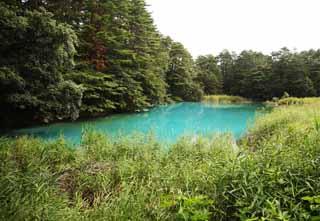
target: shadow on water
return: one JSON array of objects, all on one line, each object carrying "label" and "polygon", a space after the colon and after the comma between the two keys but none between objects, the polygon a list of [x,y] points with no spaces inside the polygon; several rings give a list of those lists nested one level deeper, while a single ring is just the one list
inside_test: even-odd
[{"label": "shadow on water", "polygon": [[11,132],[6,135],[13,136],[29,135],[47,140],[54,139],[63,136],[72,143],[76,144],[80,143],[82,133],[84,128],[89,128],[100,131],[106,134],[113,139],[134,134],[136,132],[142,134],[148,134],[153,133],[157,140],[163,143],[173,143],[180,137],[184,135],[195,136],[209,136],[215,133],[226,133],[231,132],[236,139],[240,138],[246,131],[248,125],[252,123],[257,116],[264,113],[268,110],[261,104],[214,104],[190,102],[175,103],[177,104],[164,105],[154,108],[148,112],[129,114],[121,114],[89,120],[67,123],[58,123],[44,126],[20,129]]}]

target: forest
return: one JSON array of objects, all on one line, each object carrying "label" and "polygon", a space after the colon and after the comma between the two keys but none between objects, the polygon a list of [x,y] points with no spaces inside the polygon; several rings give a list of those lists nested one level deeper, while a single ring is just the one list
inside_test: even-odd
[{"label": "forest", "polygon": [[183,45],[159,33],[144,0],[122,0],[116,1],[98,0],[0,0],[0,106],[0,128],[14,128],[28,125],[108,115],[113,113],[132,112],[150,108],[160,104],[182,101],[200,101],[204,95],[221,94],[236,95],[259,101],[275,99],[287,94],[297,97],[320,96],[320,50],[313,50],[298,52],[284,48],[269,55],[249,50],[243,51],[239,54],[225,50],[216,56],[210,55],[199,56],[195,60]]}]

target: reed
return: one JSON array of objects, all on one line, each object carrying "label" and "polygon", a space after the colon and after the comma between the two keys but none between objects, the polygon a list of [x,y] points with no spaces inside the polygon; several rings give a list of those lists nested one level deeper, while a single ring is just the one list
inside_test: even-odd
[{"label": "reed", "polygon": [[203,97],[203,102],[214,103],[227,103],[225,104],[234,103],[251,103],[253,102],[248,99],[238,96],[220,95],[208,95]]},{"label": "reed", "polygon": [[319,197],[320,193],[320,116],[319,112],[320,104],[314,103],[295,106],[276,107],[270,114],[262,115],[249,130],[248,134],[238,142],[238,148],[234,148],[234,142],[230,134],[218,135],[209,138],[200,138],[195,141],[188,137],[181,138],[178,142],[169,147],[165,147],[152,136],[136,136],[113,140],[103,134],[89,130],[84,131],[81,144],[77,149],[73,148],[62,138],[48,142],[23,136],[16,139],[0,138],[0,220],[309,220],[318,218],[320,211]]}]

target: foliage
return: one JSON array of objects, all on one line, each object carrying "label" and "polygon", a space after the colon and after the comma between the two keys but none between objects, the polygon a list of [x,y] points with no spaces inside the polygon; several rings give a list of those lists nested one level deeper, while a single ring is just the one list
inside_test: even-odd
[{"label": "foliage", "polygon": [[207,96],[203,100],[213,102],[248,102],[240,96],[258,100],[273,99],[278,106],[270,114],[260,118],[244,138],[239,141],[237,149],[232,138],[227,135],[217,136],[212,139],[200,138],[192,142],[190,138],[183,138],[170,147],[165,147],[150,136],[125,137],[115,141],[98,132],[85,131],[80,147],[75,148],[62,138],[54,141],[43,141],[27,137],[14,139],[0,138],[0,220],[7,220],[239,220],[319,220],[320,160],[320,132],[319,99],[302,97],[320,95],[320,51],[311,50],[298,53],[284,48],[269,55],[251,51],[243,51],[239,55],[224,50],[219,56],[201,56],[195,61],[183,45],[161,35],[157,30],[143,0],[92,0],[17,0],[13,1],[3,0],[0,4],[0,117],[1,127],[11,127],[38,122],[47,122],[65,119],[75,119],[79,116],[93,116],[120,111],[133,111],[173,100],[200,101],[203,95],[225,93],[236,96]]},{"label": "foliage", "polygon": [[284,48],[279,51],[274,52],[270,55],[265,55],[261,53],[252,51],[243,51],[238,55],[224,50],[218,57],[218,63],[223,77],[224,93],[231,95],[238,95],[256,100],[269,100],[275,97],[280,97],[286,92],[293,96],[300,97],[315,96],[317,93],[319,82],[318,64],[319,58],[319,52],[312,50],[299,53],[290,51],[286,48]]},{"label": "foliage", "polygon": [[9,127],[13,126],[17,123],[21,125],[27,121],[34,121],[46,122],[59,119],[75,119],[78,117],[82,94],[81,88],[69,81],[64,81],[62,73],[72,67],[74,63],[73,58],[77,41],[77,37],[71,28],[65,24],[59,24],[51,18],[52,14],[43,11],[16,11],[0,2],[0,11],[1,15],[0,24],[1,31],[0,38],[0,85],[1,99],[0,97],[1,112],[0,116],[1,126]]},{"label": "foliage", "polygon": [[207,95],[206,97],[205,95],[202,101],[204,102],[217,103],[249,103],[253,102],[245,98],[238,96],[220,95]]},{"label": "foliage", "polygon": [[[0,22],[1,33],[0,38],[0,81],[1,127],[8,128],[53,121],[75,119],[79,117],[92,117],[119,112],[131,112],[173,101],[201,101],[203,94],[212,95],[224,94],[243,97],[253,100],[262,101],[280,98],[285,92],[295,97],[318,96],[320,92],[320,50],[313,50],[298,52],[284,48],[269,55],[247,49],[238,54],[224,50],[217,56],[210,55],[200,56],[195,60],[181,43],[175,42],[159,33],[147,8],[145,0],[120,0],[116,1],[102,0],[16,0],[12,1],[2,0],[0,6],[1,17]],[[65,98],[62,93],[68,93]]]},{"label": "foliage", "polygon": [[301,199],[307,202],[308,202],[309,206],[309,211],[311,211],[311,215],[310,219],[314,221],[319,220],[320,218],[320,213],[319,215],[320,207],[320,196],[318,195],[316,196],[306,196]]},{"label": "foliage", "polygon": [[320,99],[317,97],[311,97],[313,98],[308,97],[304,98],[290,97],[284,97],[286,98],[279,99],[275,101],[269,101],[265,103],[272,106],[292,105],[296,105],[311,104],[319,103],[320,101]]},{"label": "foliage", "polygon": [[[79,117],[90,117],[117,112],[130,112],[165,103],[174,100],[201,100],[202,90],[195,80],[192,57],[181,44],[172,41],[158,32],[148,11],[144,0],[97,1],[49,0],[15,0],[15,1],[1,1],[1,15],[0,26],[3,31],[0,36],[1,46],[0,53],[1,59],[0,64],[2,84],[1,91],[2,116],[6,116],[1,127],[17,127],[35,123],[48,122],[66,119],[75,119]],[[59,94],[66,91],[55,91],[64,88],[68,84],[69,94],[76,97],[64,99]],[[177,56],[184,57],[178,71],[170,69],[175,64]],[[73,83],[63,83],[66,79],[81,85],[82,89]],[[18,114],[22,119],[14,118]]]},{"label": "foliage", "polygon": [[230,94],[231,92],[231,85],[233,81],[233,71],[234,61],[235,61],[237,56],[236,53],[232,52],[231,54],[228,50],[223,50],[217,57],[219,68],[221,72],[223,80],[223,92],[227,94]]},{"label": "foliage", "polygon": [[194,141],[187,137],[181,139],[170,147],[165,147],[151,136],[134,135],[130,137],[123,137],[115,141],[97,132],[85,130],[80,147],[75,148],[69,145],[63,138],[53,141],[42,141],[24,136],[16,139],[0,138],[0,220],[32,220],[36,219],[49,220],[175,220],[307,220],[316,219],[320,214],[318,199],[320,186],[319,161],[320,152],[319,103],[274,108],[271,113],[260,117],[242,140],[238,142],[238,148],[233,148],[234,142],[229,135],[221,135],[210,138],[200,138]]},{"label": "foliage", "polygon": [[183,100],[190,101],[198,101],[202,99],[203,93],[201,89],[199,84],[198,84],[193,80],[195,79],[193,61],[191,56],[188,51],[184,48],[182,44],[174,42],[170,42],[170,48],[169,55],[170,59],[168,72],[166,73],[167,77],[167,81],[169,86],[169,92],[173,100],[179,101]]},{"label": "foliage", "polygon": [[161,201],[161,207],[166,208],[173,210],[175,210],[177,220],[190,220],[195,221],[208,220],[210,216],[210,213],[207,208],[211,206],[213,203],[213,201],[206,198],[208,197],[204,196],[188,197],[181,195],[173,196],[171,195],[166,196],[168,197],[164,197]]},{"label": "foliage", "polygon": [[208,56],[200,56],[196,59],[195,64],[196,62],[197,76],[197,80],[202,86],[205,94],[220,94],[222,93],[223,85],[223,81],[221,73],[219,67],[218,67],[216,58],[211,55],[206,55]]},{"label": "foliage", "polygon": [[83,96],[82,100],[81,111],[82,115],[87,115],[91,116],[98,113],[111,113],[119,107],[120,103],[116,101],[116,97],[122,92],[119,88],[119,83],[114,81],[114,76],[109,74],[87,70],[88,71],[75,71],[67,73],[65,76],[66,79],[69,79],[82,86],[83,90]]},{"label": "foliage", "polygon": [[167,63],[166,57],[166,52],[162,51],[161,39],[154,26],[150,15],[145,8],[144,1],[131,1],[123,0],[115,2],[110,1],[90,2],[85,5],[89,12],[88,17],[83,29],[80,34],[82,41],[80,51],[80,59],[82,63],[86,63],[95,71],[113,75],[113,80],[117,82],[118,86],[117,90],[119,94],[112,101],[121,103],[117,109],[124,111],[133,111],[144,107],[165,102],[166,92],[166,84],[164,80],[164,74]]}]

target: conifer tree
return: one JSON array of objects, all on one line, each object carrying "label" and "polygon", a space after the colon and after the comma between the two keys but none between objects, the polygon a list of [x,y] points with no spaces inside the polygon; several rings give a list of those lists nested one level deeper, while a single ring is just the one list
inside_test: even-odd
[{"label": "conifer tree", "polygon": [[206,55],[208,56],[199,56],[196,61],[197,80],[203,88],[205,94],[222,94],[223,86],[223,81],[220,69],[217,65],[217,61],[215,57],[211,55]]},{"label": "conifer tree", "polygon": [[51,18],[53,15],[42,10],[38,11],[34,11],[22,10],[14,6],[0,3],[0,29],[2,30],[0,34],[0,82],[1,94],[0,98],[2,123],[6,124],[6,126],[15,126],[14,123],[24,124],[26,121],[47,122],[62,119],[75,119],[78,117],[82,94],[81,88],[72,82],[64,80],[62,73],[72,68],[74,64],[73,57],[75,53],[75,46],[77,42],[77,38],[70,26],[63,24],[59,24]]},{"label": "conifer tree", "polygon": [[230,94],[231,87],[233,76],[233,66],[237,56],[235,53],[231,53],[227,50],[223,50],[218,56],[217,58],[220,70],[223,80],[223,92],[227,94]]},{"label": "conifer tree", "polygon": [[195,83],[194,78],[195,78],[194,73],[194,66],[192,58],[188,51],[184,48],[182,44],[176,42],[172,42],[170,46],[170,58],[169,69],[167,73],[167,82],[169,85],[169,91],[171,96],[173,100],[182,101],[180,100],[191,101],[199,101],[203,95],[203,91],[201,89],[199,84]]}]

